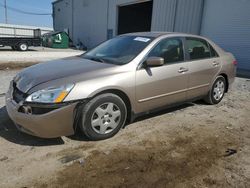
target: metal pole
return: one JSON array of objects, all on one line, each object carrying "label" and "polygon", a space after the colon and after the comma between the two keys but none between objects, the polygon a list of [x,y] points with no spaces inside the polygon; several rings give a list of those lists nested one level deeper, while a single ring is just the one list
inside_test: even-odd
[{"label": "metal pole", "polygon": [[5,22],[7,25],[8,21],[7,8],[7,0],[4,0],[4,4],[5,12]]}]

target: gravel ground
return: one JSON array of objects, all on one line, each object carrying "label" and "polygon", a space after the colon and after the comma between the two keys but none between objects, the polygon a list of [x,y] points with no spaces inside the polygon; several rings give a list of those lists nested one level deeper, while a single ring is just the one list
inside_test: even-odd
[{"label": "gravel ground", "polygon": [[[202,102],[190,103],[171,109],[140,118],[134,123],[129,125],[114,137],[108,140],[97,142],[90,142],[79,136],[65,137],[54,139],[41,139],[18,132],[8,117],[4,105],[4,98],[0,94],[0,171],[0,187],[172,187],[250,187],[250,112],[250,80],[237,78],[232,88],[220,104],[213,106],[207,105]],[[0,71],[0,93],[4,93],[8,87],[9,81],[17,71]]]},{"label": "gravel ground", "polygon": [[17,73],[19,71],[15,70],[11,70],[1,71],[0,69],[0,108],[3,107],[4,103],[4,101],[5,93],[7,92],[9,85],[9,83]]},{"label": "gravel ground", "polygon": [[40,47],[34,47],[29,49],[31,50],[24,52],[10,50],[12,49],[5,47],[4,48],[0,48],[0,64],[3,63],[14,63],[12,62],[19,63],[39,62],[41,62],[46,61],[63,58],[73,56],[81,55],[83,52],[84,51],[69,49],[55,49]]}]

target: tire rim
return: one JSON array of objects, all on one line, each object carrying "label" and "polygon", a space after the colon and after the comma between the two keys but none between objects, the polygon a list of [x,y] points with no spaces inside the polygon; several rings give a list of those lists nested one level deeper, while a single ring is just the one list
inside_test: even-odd
[{"label": "tire rim", "polygon": [[214,99],[218,101],[222,98],[224,94],[225,86],[223,81],[219,80],[220,81],[217,81],[214,87],[213,91],[213,95]]},{"label": "tire rim", "polygon": [[24,44],[23,43],[20,47],[22,51],[23,49],[23,51],[27,50],[27,46]]},{"label": "tire rim", "polygon": [[116,129],[120,122],[121,118],[121,111],[118,106],[113,103],[109,102],[111,103],[106,103],[101,105],[98,107],[97,107],[92,116],[91,121],[91,125],[94,131],[99,134],[106,134],[110,133]]}]

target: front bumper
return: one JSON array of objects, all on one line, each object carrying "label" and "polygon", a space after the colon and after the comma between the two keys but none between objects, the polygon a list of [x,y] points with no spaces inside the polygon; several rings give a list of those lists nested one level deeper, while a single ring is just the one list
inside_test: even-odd
[{"label": "front bumper", "polygon": [[6,105],[7,111],[11,119],[18,125],[17,128],[23,132],[36,136],[43,138],[54,138],[62,136],[66,136],[73,135],[74,133],[74,117],[75,113],[74,113],[77,103],[73,103],[68,105],[41,115],[30,114],[26,114],[18,111],[20,107],[20,105],[15,102],[12,97],[12,93],[10,89],[6,95]]}]

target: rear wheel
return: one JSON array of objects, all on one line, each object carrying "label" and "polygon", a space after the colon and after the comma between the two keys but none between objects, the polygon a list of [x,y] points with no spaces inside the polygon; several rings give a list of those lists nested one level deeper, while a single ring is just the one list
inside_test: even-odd
[{"label": "rear wheel", "polygon": [[20,51],[27,51],[28,49],[28,45],[25,43],[20,43],[19,46],[18,46]]},{"label": "rear wheel", "polygon": [[211,89],[205,99],[205,101],[209,104],[218,104],[223,99],[226,89],[226,81],[224,77],[222,76],[218,76],[215,81]]},{"label": "rear wheel", "polygon": [[98,96],[93,99],[88,103],[86,105],[82,111],[82,119],[81,126],[80,126],[83,133],[91,140],[101,140],[109,138],[113,136],[118,133],[125,123],[127,116],[127,109],[125,104],[122,99],[118,96],[110,93],[106,94],[103,94]]}]

